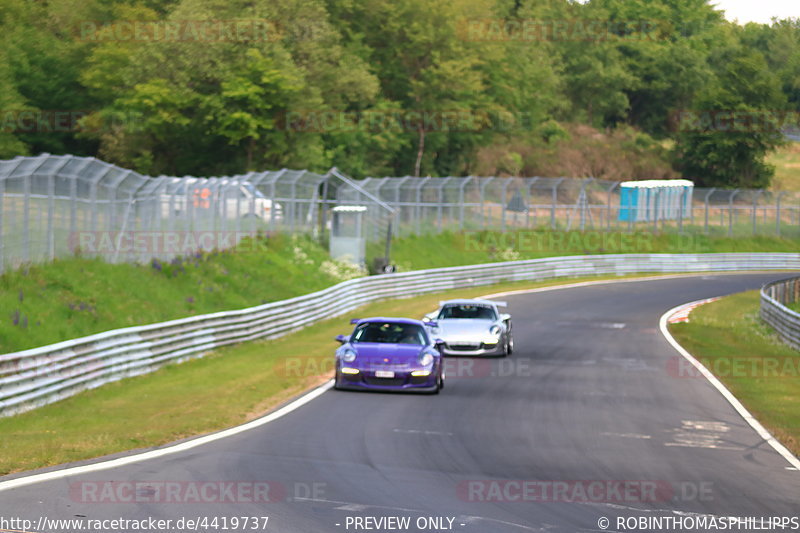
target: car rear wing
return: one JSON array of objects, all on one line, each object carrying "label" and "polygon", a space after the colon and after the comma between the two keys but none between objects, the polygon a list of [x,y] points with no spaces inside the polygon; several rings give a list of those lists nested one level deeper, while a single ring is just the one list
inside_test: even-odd
[{"label": "car rear wing", "polygon": [[[475,299],[471,302],[478,303],[488,305],[493,305],[497,307],[507,307],[507,301],[497,301],[489,300]],[[456,303],[457,301],[450,300],[452,301],[440,301],[439,304],[440,308],[447,304]]]}]

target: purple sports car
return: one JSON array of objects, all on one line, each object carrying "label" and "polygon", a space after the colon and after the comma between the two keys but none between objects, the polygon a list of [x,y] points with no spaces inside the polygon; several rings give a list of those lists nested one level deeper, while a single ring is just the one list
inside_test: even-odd
[{"label": "purple sports car", "polygon": [[398,391],[415,391],[437,393],[443,387],[444,375],[441,354],[424,323],[414,319],[377,317],[351,320],[356,325],[350,337],[340,335],[335,339],[343,344],[336,352],[335,375],[335,389]]}]

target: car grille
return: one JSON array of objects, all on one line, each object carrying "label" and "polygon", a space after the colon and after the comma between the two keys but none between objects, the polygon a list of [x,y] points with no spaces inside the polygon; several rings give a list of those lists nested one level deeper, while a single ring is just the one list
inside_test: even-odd
[{"label": "car grille", "polygon": [[402,386],[405,382],[405,377],[395,378],[378,378],[370,376],[365,376],[364,379],[365,383],[369,385],[380,386]]},{"label": "car grille", "polygon": [[453,351],[473,351],[478,350],[482,348],[482,343],[466,344],[448,344],[446,349]]}]

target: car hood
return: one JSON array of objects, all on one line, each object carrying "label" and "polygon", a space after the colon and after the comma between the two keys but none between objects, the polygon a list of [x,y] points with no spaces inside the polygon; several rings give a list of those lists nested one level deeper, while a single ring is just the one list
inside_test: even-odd
[{"label": "car hood", "polygon": [[489,332],[489,328],[496,322],[490,320],[470,319],[441,319],[437,321],[438,329],[437,336],[448,342],[457,341],[479,341]]},{"label": "car hood", "polygon": [[357,358],[355,362],[356,366],[374,365],[379,366],[387,365],[391,366],[404,367],[417,364],[418,358],[424,347],[420,345],[381,343],[356,343],[351,345],[357,354]]}]

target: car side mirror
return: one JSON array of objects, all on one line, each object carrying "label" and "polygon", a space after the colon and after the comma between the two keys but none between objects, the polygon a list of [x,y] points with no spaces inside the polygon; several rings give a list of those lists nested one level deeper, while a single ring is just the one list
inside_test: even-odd
[{"label": "car side mirror", "polygon": [[342,344],[346,343],[348,341],[348,337],[340,334],[335,337],[335,340]]},{"label": "car side mirror", "polygon": [[511,319],[511,315],[507,313],[504,313],[500,315],[501,320],[505,322],[505,321],[509,321]]},{"label": "car side mirror", "polygon": [[436,314],[434,313],[428,313],[430,314],[426,314],[423,318],[422,321],[428,323],[426,322],[431,322],[435,320]]}]

